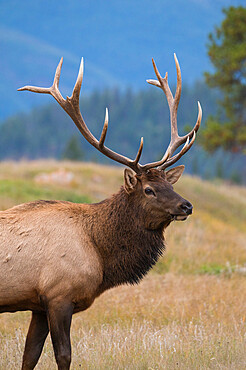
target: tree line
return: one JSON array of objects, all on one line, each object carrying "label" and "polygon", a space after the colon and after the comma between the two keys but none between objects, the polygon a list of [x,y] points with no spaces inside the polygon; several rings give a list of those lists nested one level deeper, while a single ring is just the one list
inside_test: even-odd
[{"label": "tree line", "polygon": [[[109,127],[105,145],[134,159],[139,143],[140,137],[144,136],[144,148],[142,158],[143,163],[160,159],[169,143],[170,137],[169,109],[164,95],[161,90],[152,88],[135,92],[130,89],[122,91],[116,88],[112,90],[96,91],[87,96],[81,96],[81,111],[85,121],[94,135],[99,139],[102,128],[106,106],[109,110]],[[55,102],[48,105],[33,109],[29,114],[23,113],[10,118],[3,122],[0,127],[0,160],[12,159],[14,160],[48,158],[95,161],[102,163],[113,163],[102,155],[86,142],[71,120]],[[195,123],[197,116],[197,99],[201,102],[203,110],[203,124],[209,115],[216,114],[218,93],[208,88],[205,83],[198,82],[193,86],[183,86],[183,90],[178,113],[178,124],[180,134],[184,134]],[[215,176],[224,177],[236,176],[228,165],[225,169],[220,168],[226,153],[217,152],[208,156],[197,144],[182,159],[182,163],[186,164],[188,171],[206,177],[211,177]],[[236,162],[241,161],[240,157]]]},{"label": "tree line", "polygon": [[[81,96],[81,111],[85,121],[91,131],[96,137],[100,137],[100,135],[104,120],[105,108],[108,107],[109,113],[109,126],[106,143],[109,147],[134,158],[138,148],[140,137],[144,137],[143,161],[156,160],[162,153],[169,142],[170,134],[169,111],[165,96],[159,89],[151,88],[142,91],[134,92],[130,89],[122,91],[116,88],[112,90],[96,91],[87,96]],[[74,147],[78,153],[78,157],[82,156],[86,160],[107,160],[84,140],[71,120],[57,104],[52,102],[51,104],[33,109],[30,113],[22,113],[8,119],[0,125],[0,159],[18,159],[25,158],[30,159],[54,157],[58,159],[67,158],[67,152],[72,152]],[[193,126],[197,116],[197,100],[201,101],[205,117],[216,112],[215,94],[202,83],[198,83],[191,87],[184,86],[178,113],[178,123],[180,132],[184,134],[186,126]]]}]

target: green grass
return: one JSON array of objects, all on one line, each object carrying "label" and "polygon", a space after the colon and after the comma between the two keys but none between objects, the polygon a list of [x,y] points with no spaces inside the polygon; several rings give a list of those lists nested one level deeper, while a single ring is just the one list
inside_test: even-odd
[{"label": "green grass", "polygon": [[219,265],[213,264],[210,265],[206,264],[204,266],[203,264],[198,272],[198,273],[202,274],[217,275],[221,274],[222,273],[227,271],[228,270],[226,266]]},{"label": "green grass", "polygon": [[4,179],[0,181],[0,202],[5,199],[9,199],[13,204],[17,204],[30,201],[43,199],[48,200],[54,199],[57,200],[64,200],[73,202],[78,203],[88,203],[93,202],[89,196],[77,193],[70,190],[60,189],[50,185],[38,185],[31,180],[17,179]]}]

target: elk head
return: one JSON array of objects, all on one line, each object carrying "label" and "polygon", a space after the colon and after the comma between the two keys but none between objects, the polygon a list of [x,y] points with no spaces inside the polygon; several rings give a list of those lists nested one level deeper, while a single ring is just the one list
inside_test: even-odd
[{"label": "elk head", "polygon": [[[119,163],[126,165],[124,176],[124,188],[131,198],[137,197],[139,205],[144,211],[147,225],[151,228],[155,228],[161,225],[167,225],[173,220],[185,220],[192,212],[192,204],[173,191],[172,185],[180,178],[185,166],[179,166],[166,171],[164,170],[176,162],[190,149],[194,142],[198,130],[200,126],[202,115],[202,109],[198,101],[198,115],[196,123],[194,127],[190,132],[183,136],[179,136],[177,125],[177,111],[181,94],[181,73],[179,64],[176,55],[174,55],[177,73],[177,87],[174,97],[168,83],[168,77],[167,72],[164,79],[160,74],[153,59],[152,62],[158,80],[147,80],[147,82],[162,89],[166,96],[170,111],[171,133],[171,138],[170,143],[162,158],[158,161],[141,165],[139,162],[143,147],[143,138],[141,138],[140,145],[135,159],[130,159],[113,151],[104,145],[105,140],[108,127],[108,111],[106,107],[104,125],[99,141],[95,138],[88,128],[81,114],[79,104],[79,98],[83,75],[83,58],[82,58],[78,75],[72,95],[64,99],[59,90],[59,81],[63,59],[62,57],[56,71],[53,83],[50,88],[44,88],[32,86],[25,86],[18,91],[28,90],[33,92],[51,94],[71,118],[87,141],[103,154]],[[182,146],[181,150],[176,153],[177,149]]]},{"label": "elk head", "polygon": [[124,186],[129,196],[135,198],[134,204],[138,204],[138,206],[141,210],[140,214],[141,214],[144,220],[145,226],[148,229],[157,229],[161,227],[166,227],[174,220],[186,220],[188,216],[192,213],[192,207],[191,203],[184,199],[173,190],[172,184],[176,183],[182,174],[184,169],[183,164],[166,172],[161,170],[154,169],[150,169],[137,176],[131,169],[125,169],[124,176]]}]

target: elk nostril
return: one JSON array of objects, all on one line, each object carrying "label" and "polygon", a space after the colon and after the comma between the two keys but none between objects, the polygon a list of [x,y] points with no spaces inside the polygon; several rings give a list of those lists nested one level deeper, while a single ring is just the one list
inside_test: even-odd
[{"label": "elk nostril", "polygon": [[187,201],[183,202],[180,206],[180,207],[182,210],[183,211],[188,215],[192,213],[192,211],[193,207],[191,203]]}]

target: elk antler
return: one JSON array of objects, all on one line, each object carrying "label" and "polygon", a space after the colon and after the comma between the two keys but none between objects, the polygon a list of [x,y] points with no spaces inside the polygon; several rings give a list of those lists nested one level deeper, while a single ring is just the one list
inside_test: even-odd
[{"label": "elk antler", "polygon": [[106,109],[104,124],[100,139],[98,140],[95,138],[88,128],[81,114],[79,106],[79,98],[83,77],[83,59],[82,57],[77,79],[71,96],[64,99],[59,90],[59,82],[63,60],[62,57],[57,68],[52,86],[48,88],[37,87],[33,86],[25,86],[17,90],[19,91],[23,91],[25,90],[38,93],[43,93],[52,95],[59,104],[66,112],[72,119],[78,128],[81,133],[89,143],[97,149],[108,157],[133,169],[137,173],[141,173],[141,167],[138,163],[142,152],[143,146],[143,138],[141,138],[140,145],[135,159],[133,160],[128,158],[113,151],[104,145],[105,140],[108,127],[108,109]]},{"label": "elk antler", "polygon": [[[147,164],[148,165],[143,166],[145,170],[153,167],[157,167],[158,169],[162,170],[168,167],[173,164],[177,161],[188,151],[195,141],[196,133],[199,129],[202,117],[202,110],[200,104],[198,100],[198,116],[197,121],[193,129],[189,133],[184,136],[180,137],[178,133],[177,122],[177,112],[180,99],[182,86],[181,73],[180,67],[175,52],[174,57],[176,66],[177,76],[177,86],[174,98],[168,83],[168,75],[167,71],[164,79],[160,74],[153,59],[152,60],[153,66],[158,80],[147,80],[148,83],[156,86],[161,88],[164,92],[166,96],[169,107],[170,112],[171,130],[171,140],[169,145],[165,153],[160,161]],[[175,151],[184,143],[185,143],[181,151],[172,157]]]},{"label": "elk antler", "polygon": [[[180,98],[181,90],[181,74],[179,65],[175,54],[174,54],[177,72],[177,89],[174,99],[167,81],[167,72],[164,79],[162,78],[153,60],[152,61],[158,81],[154,80],[148,80],[147,82],[161,88],[166,95],[170,111],[171,123],[171,140],[167,150],[160,161],[155,162],[144,165],[139,164],[139,162],[143,147],[143,138],[141,138],[140,145],[136,156],[134,160],[128,158],[113,151],[104,145],[105,140],[108,127],[108,110],[106,109],[104,124],[100,139],[98,140],[95,138],[86,125],[79,108],[79,98],[83,76],[83,59],[82,57],[77,79],[71,96],[64,99],[59,90],[59,82],[63,60],[62,57],[57,68],[52,86],[48,88],[37,87],[33,86],[25,86],[17,90],[22,91],[26,90],[38,93],[43,93],[52,95],[59,104],[72,119],[86,140],[103,154],[112,159],[133,169],[136,173],[140,173],[149,169],[156,167],[161,170],[173,164],[186,152],[190,149],[195,139],[195,134],[199,128],[201,121],[202,113],[200,103],[198,102],[199,113],[196,124],[191,132],[181,138],[178,134],[177,125],[177,110]],[[185,143],[180,152],[172,157],[173,153],[181,144]]]}]

